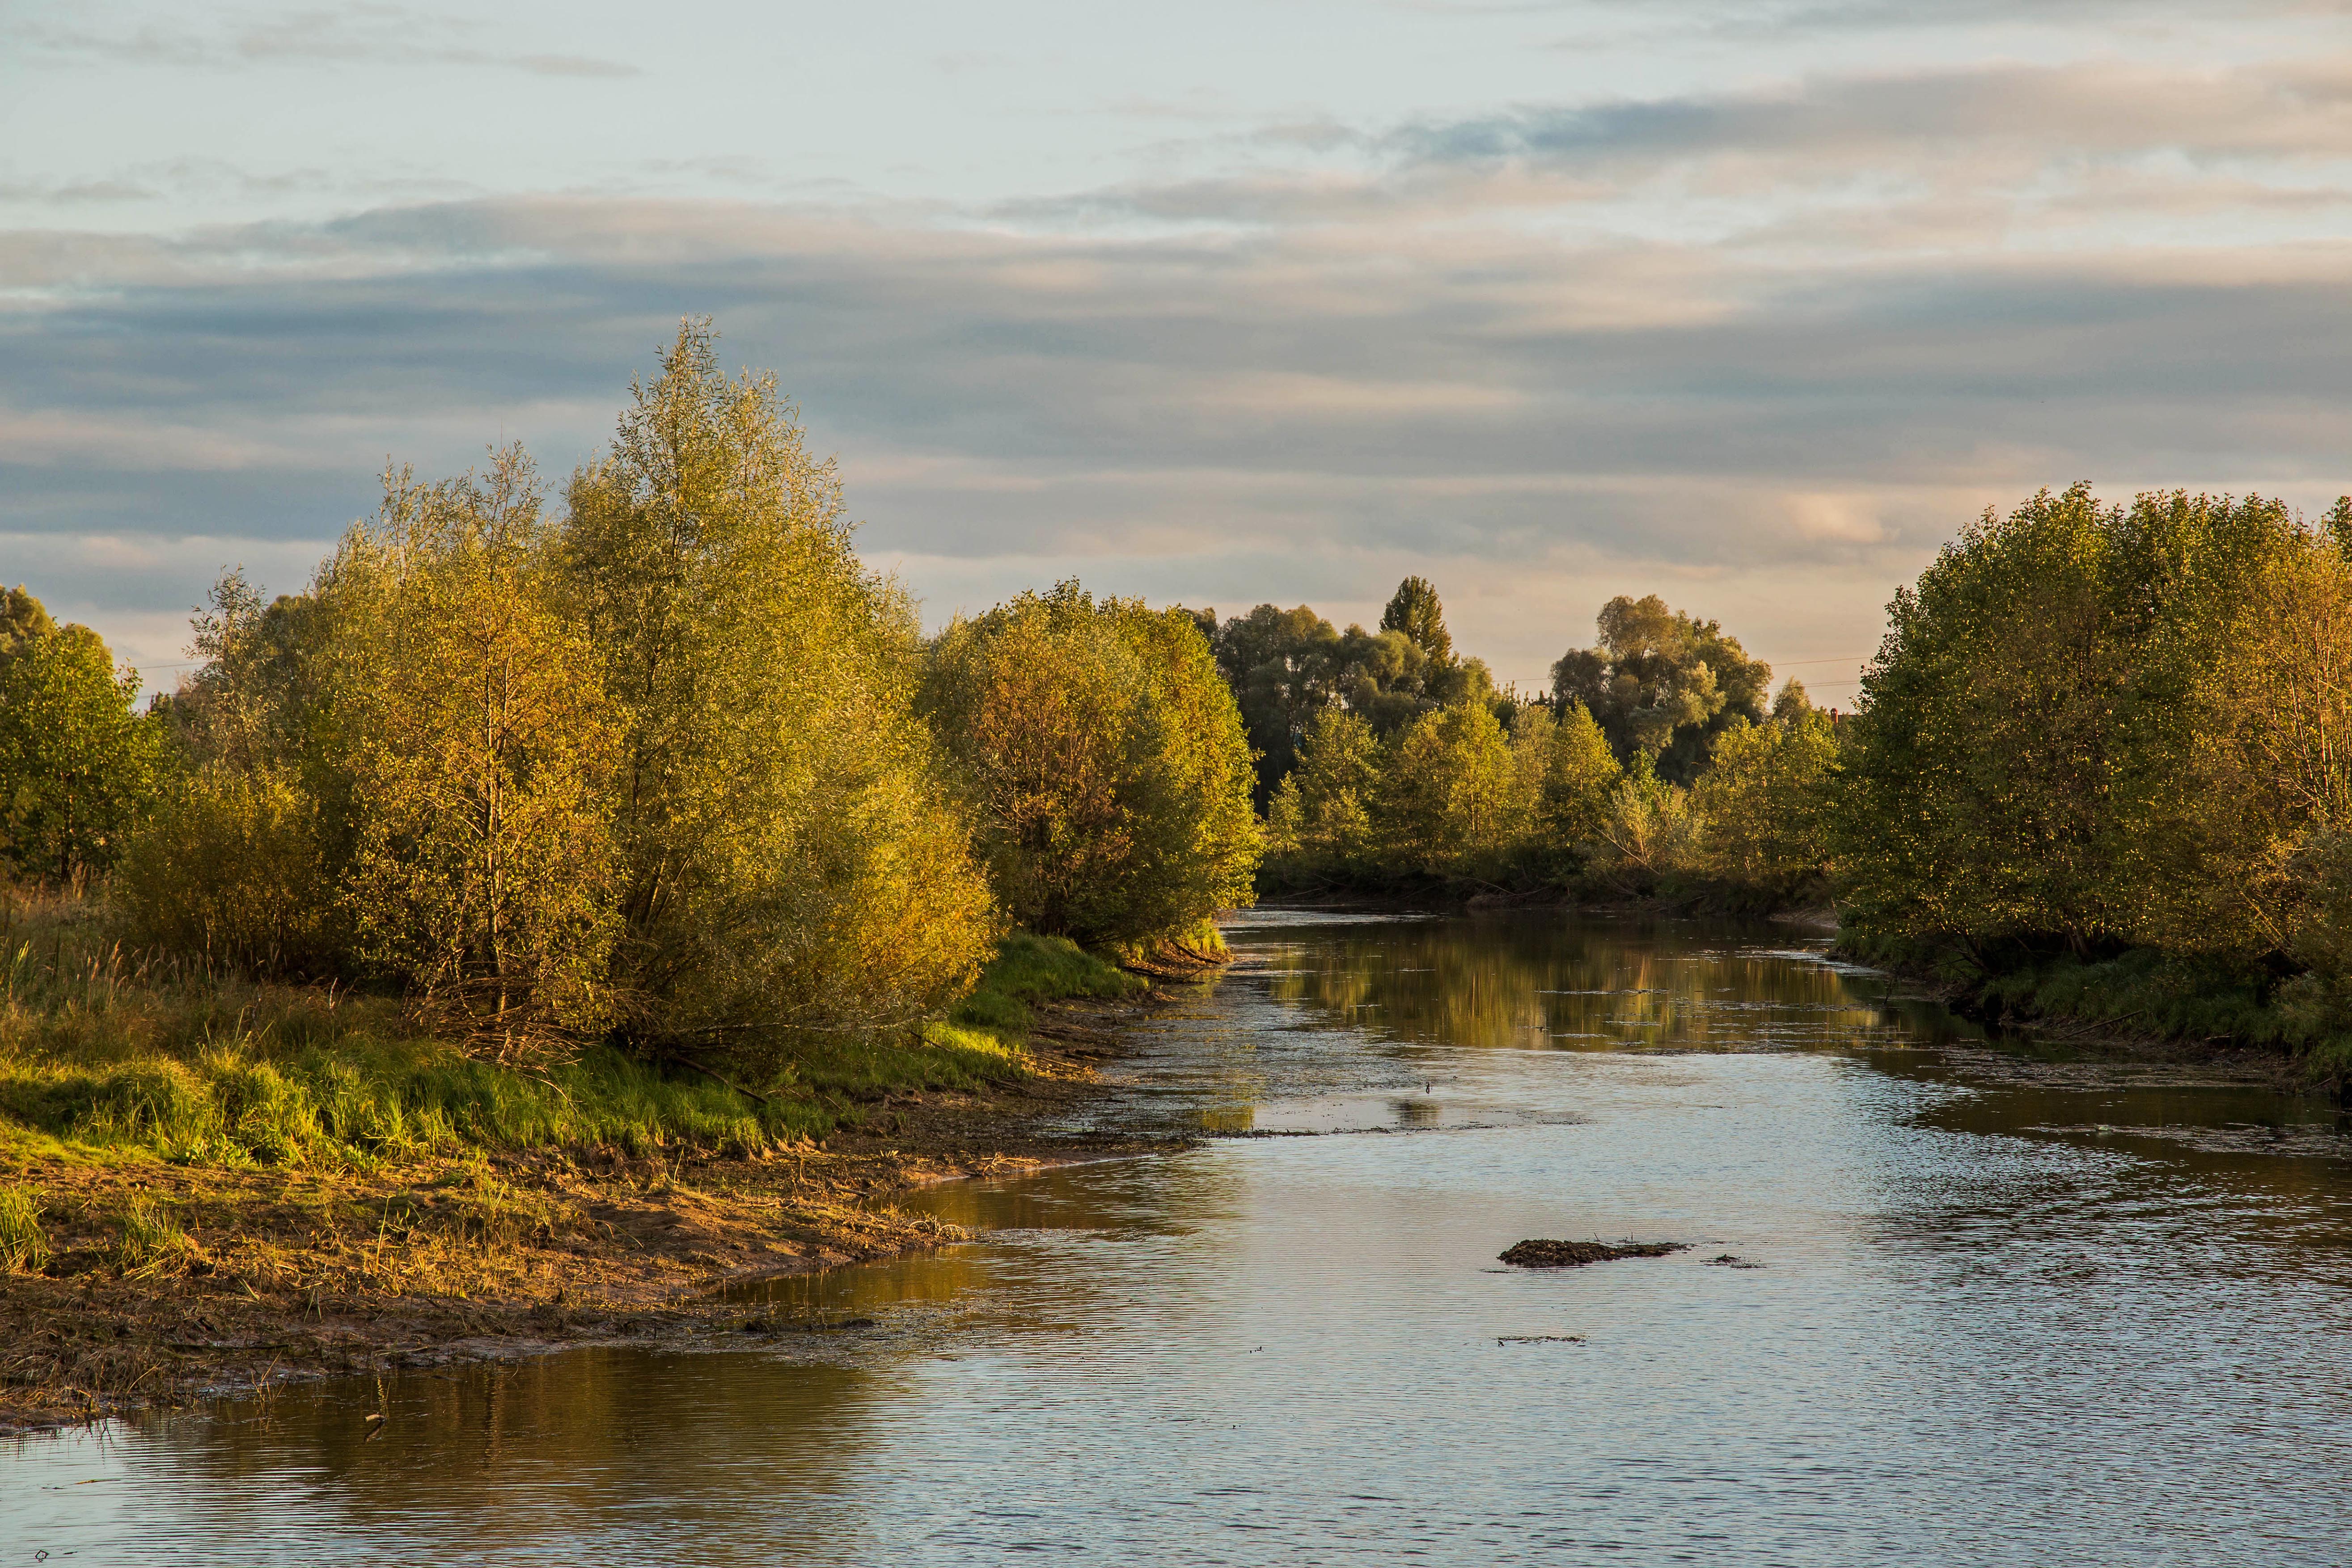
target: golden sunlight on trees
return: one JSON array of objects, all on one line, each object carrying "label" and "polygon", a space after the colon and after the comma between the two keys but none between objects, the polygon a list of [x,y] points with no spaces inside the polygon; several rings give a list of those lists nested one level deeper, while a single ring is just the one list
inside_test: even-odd
[{"label": "golden sunlight on trees", "polygon": [[1248,901],[1260,844],[1250,804],[1251,762],[1239,715],[1193,618],[1182,610],[1152,612],[1137,601],[1096,601],[1072,582],[1044,595],[1031,593],[945,630],[936,643],[926,684],[925,708],[957,761],[983,822],[982,845],[997,893],[1013,920],[1043,932],[1127,944],[1194,925],[1220,908]]},{"label": "golden sunlight on trees", "polygon": [[158,724],[131,709],[140,684],[134,675],[117,673],[111,654],[99,636],[80,625],[56,626],[42,605],[21,586],[0,594],[0,850],[12,875],[37,881],[74,884],[113,865],[154,793],[163,738]]},{"label": "golden sunlight on trees", "polygon": [[615,968],[626,1028],[767,1071],[796,1035],[899,1028],[940,1008],[971,983],[996,934],[988,889],[971,856],[969,816],[939,780],[939,751],[913,707],[921,646],[907,597],[857,560],[834,466],[815,458],[772,378],[723,374],[708,324],[688,323],[651,382],[637,384],[609,455],[573,477],[560,557],[564,587],[600,659],[622,740],[615,810],[624,934]]},{"label": "golden sunlight on trees", "polygon": [[266,605],[233,574],[197,627],[205,666],[166,707],[177,760],[114,891],[142,941],[272,974],[398,982],[430,1028],[488,1053],[562,1052],[603,1035],[656,1055],[687,1052],[761,1080],[784,1073],[798,1042],[904,1031],[960,996],[993,945],[1000,921],[939,748],[913,705],[924,650],[906,596],[857,561],[831,465],[814,460],[771,380],[720,374],[709,327],[688,322],[652,381],[638,384],[609,454],[573,475],[552,518],[520,450],[496,454],[487,472],[432,485],[392,473],[378,517],[352,531],[308,591]]},{"label": "golden sunlight on trees", "polygon": [[367,968],[401,978],[446,1036],[483,1041],[504,1054],[555,1027],[571,1035],[601,1029],[612,1017],[606,975],[617,926],[611,893],[616,869],[610,803],[619,742],[589,640],[562,616],[545,559],[553,533],[541,519],[536,479],[519,448],[499,454],[488,475],[420,487],[405,473],[387,477],[383,506],[374,525],[352,531],[322,575],[320,590],[348,630],[333,671],[347,738],[354,830],[347,885],[357,956]]}]

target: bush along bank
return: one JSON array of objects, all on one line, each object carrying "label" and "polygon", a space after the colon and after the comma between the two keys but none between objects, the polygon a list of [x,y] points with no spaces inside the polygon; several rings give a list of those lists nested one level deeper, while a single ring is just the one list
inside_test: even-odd
[{"label": "bush along bank", "polygon": [[126,956],[86,902],[20,899],[7,921],[8,979],[0,1051],[0,1421],[71,1420],[290,1373],[335,1370],[621,1334],[728,1331],[741,1312],[707,1299],[713,1285],[951,1241],[953,1227],[887,1208],[887,1195],[916,1183],[1068,1156],[1073,1143],[1034,1131],[1036,1118],[1083,1094],[1109,1026],[1153,999],[1146,983],[1061,939],[1008,935],[961,1005],[905,1039],[808,1051],[759,1094],[603,1046],[560,1065],[501,1066],[414,1031],[397,998],[225,979]]}]

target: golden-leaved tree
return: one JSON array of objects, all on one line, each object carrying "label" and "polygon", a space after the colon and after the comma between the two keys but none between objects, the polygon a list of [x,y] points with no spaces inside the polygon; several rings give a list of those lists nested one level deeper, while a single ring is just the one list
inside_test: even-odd
[{"label": "golden-leaved tree", "polygon": [[980,812],[989,872],[1008,915],[1031,929],[1116,946],[1186,934],[1218,909],[1248,901],[1261,840],[1251,802],[1252,758],[1234,699],[1193,617],[1179,608],[1154,613],[1137,601],[1096,601],[1074,582],[1045,594],[1027,593],[977,617],[957,620],[933,646],[923,703]]},{"label": "golden-leaved tree", "polygon": [[621,739],[614,791],[622,931],[615,965],[627,1031],[649,1044],[731,1058],[754,1078],[778,1069],[794,1040],[899,1028],[937,1009],[971,983],[997,934],[988,886],[971,852],[971,818],[940,778],[939,750],[913,708],[921,643],[907,596],[856,558],[834,465],[814,457],[772,378],[723,374],[708,323],[687,322],[653,381],[638,384],[608,454],[573,476],[561,561],[567,595],[596,654]]},{"label": "golden-leaved tree", "polygon": [[546,1039],[598,1031],[611,1021],[610,955],[617,927],[612,894],[617,869],[610,806],[620,742],[593,647],[564,614],[549,559],[553,540],[527,458],[515,448],[499,455],[488,476],[420,486],[405,472],[387,477],[384,503],[373,524],[352,531],[321,575],[320,588],[347,631],[334,649],[334,675],[354,817],[346,889],[359,961],[371,970],[398,976],[443,1032],[486,1044],[501,1055],[540,1049]]}]

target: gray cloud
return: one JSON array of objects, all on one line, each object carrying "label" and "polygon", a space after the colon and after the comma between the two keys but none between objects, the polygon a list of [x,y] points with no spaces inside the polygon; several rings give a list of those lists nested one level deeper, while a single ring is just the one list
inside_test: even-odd
[{"label": "gray cloud", "polygon": [[[1380,131],[1304,123],[1254,138],[1258,173],[1093,193],[992,211],[536,196],[384,206],[333,221],[232,226],[184,235],[0,234],[14,306],[0,316],[0,551],[40,561],[62,594],[140,622],[187,605],[232,545],[283,574],[367,507],[387,457],[445,472],[520,437],[557,473],[594,451],[634,372],[687,312],[716,315],[731,361],[774,366],[844,469],[867,547],[946,610],[1075,570],[1108,587],[1236,607],[1264,596],[1355,604],[1405,570],[1432,570],[1475,607],[1476,647],[1532,675],[1609,593],[1658,587],[1802,658],[1865,647],[1885,595],[1974,511],[2049,485],[2257,487],[2315,507],[2338,491],[2352,421],[2352,315],[2340,219],[2352,147],[2352,79],[2326,66],[2154,76],[2000,66],[1578,110],[1533,109]],[[25,541],[110,541],[95,552]]]},{"label": "gray cloud", "polygon": [[287,62],[403,66],[464,66],[511,69],[541,76],[607,79],[641,76],[640,68],[628,63],[563,52],[492,50],[467,46],[462,40],[479,26],[467,18],[385,5],[356,5],[339,9],[290,12],[262,21],[208,32],[147,26],[123,32],[101,33],[67,27],[28,27],[20,35],[26,43],[54,56],[131,64],[203,68],[232,68]]}]

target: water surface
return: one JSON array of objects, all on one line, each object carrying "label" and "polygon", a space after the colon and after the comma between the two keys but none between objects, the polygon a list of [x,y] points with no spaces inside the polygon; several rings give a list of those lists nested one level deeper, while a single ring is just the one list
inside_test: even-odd
[{"label": "water surface", "polygon": [[[1037,1553],[1101,1563],[2342,1563],[2352,1444],[2352,1160],[2327,1109],[2210,1074],[2109,1067],[2008,1049],[1773,931],[1544,917],[1492,920],[1259,919],[1229,933],[1248,965],[1147,1026],[1100,1121],[1219,1133],[1196,1151],[931,1191],[923,1205],[988,1234],[972,1247],[775,1285],[781,1309],[874,1320],[872,1328],[724,1351],[594,1350],[510,1367],[337,1383],[0,1450],[0,1562],[335,1563],[966,1563]],[[1525,1237],[1686,1241],[1688,1252],[1554,1273],[1505,1270],[1495,1255]]]}]

